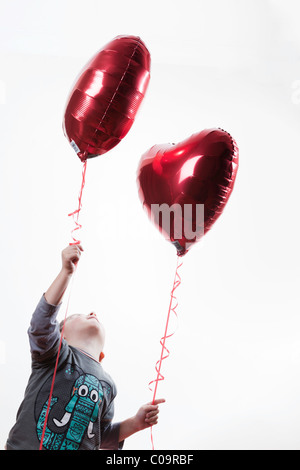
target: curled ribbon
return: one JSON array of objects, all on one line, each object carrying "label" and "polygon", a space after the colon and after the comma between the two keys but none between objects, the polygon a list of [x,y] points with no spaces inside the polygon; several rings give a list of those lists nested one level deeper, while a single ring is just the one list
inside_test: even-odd
[{"label": "curled ribbon", "polygon": [[82,225],[78,222],[79,218],[79,214],[81,210],[82,206],[82,195],[85,184],[86,168],[87,164],[87,160],[86,159],[83,163],[82,178],[81,188],[79,193],[78,200],[78,208],[74,211],[73,212],[68,214],[68,216],[72,216],[76,226],[75,227],[71,232],[71,237],[72,235],[73,242],[70,242],[69,245],[76,245],[81,243],[79,239],[74,238],[73,233],[77,230],[81,229]]},{"label": "curled ribbon", "polygon": [[[161,338],[160,343],[162,347],[161,350],[161,355],[155,366],[155,369],[157,374],[156,379],[152,380],[148,385],[151,391],[152,390],[151,385],[155,382],[155,386],[153,395],[152,404],[154,404],[156,396],[158,384],[159,381],[163,381],[165,378],[161,372],[162,361],[169,357],[170,353],[168,349],[165,344],[167,339],[174,335],[175,331],[168,334],[169,323],[171,314],[172,313],[178,318],[177,314],[176,309],[178,305],[177,299],[174,294],[175,291],[181,283],[181,278],[178,272],[179,268],[184,264],[180,261],[180,256],[177,256],[177,263],[175,275],[170,297],[170,302],[167,317],[165,328],[164,336]],[[151,425],[151,436],[152,448],[154,451],[153,433]],[[175,306],[173,304],[175,300]]]}]

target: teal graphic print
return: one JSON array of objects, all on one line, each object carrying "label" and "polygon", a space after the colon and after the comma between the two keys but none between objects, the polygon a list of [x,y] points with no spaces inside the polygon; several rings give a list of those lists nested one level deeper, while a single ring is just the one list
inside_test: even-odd
[{"label": "teal graphic print", "polygon": [[[103,398],[103,390],[100,381],[94,376],[90,374],[82,374],[72,383],[71,392],[69,398],[63,409],[60,401],[66,400],[63,396],[62,398],[53,395],[51,402],[43,443],[44,448],[50,450],[79,450],[83,438],[85,437],[91,440],[94,438],[93,425],[97,420],[99,411]],[[48,403],[48,399],[43,405],[37,420],[37,434],[39,441],[41,440]],[[64,375],[68,374],[72,377],[72,369],[66,369]]]}]

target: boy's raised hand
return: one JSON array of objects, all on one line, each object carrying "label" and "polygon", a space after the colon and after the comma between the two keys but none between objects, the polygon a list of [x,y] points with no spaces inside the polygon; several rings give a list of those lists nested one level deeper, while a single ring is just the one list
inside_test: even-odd
[{"label": "boy's raised hand", "polygon": [[61,253],[62,259],[62,267],[59,273],[48,289],[44,295],[45,298],[48,303],[54,305],[58,305],[61,301],[74,271],[79,260],[83,250],[82,246],[78,244],[79,245],[70,245],[65,248]]},{"label": "boy's raised hand", "polygon": [[65,248],[62,252],[62,270],[66,272],[67,274],[71,274],[75,271],[76,265],[78,262],[80,258],[82,250],[83,251],[84,251],[81,245],[79,244],[75,244],[77,245],[70,245]]}]

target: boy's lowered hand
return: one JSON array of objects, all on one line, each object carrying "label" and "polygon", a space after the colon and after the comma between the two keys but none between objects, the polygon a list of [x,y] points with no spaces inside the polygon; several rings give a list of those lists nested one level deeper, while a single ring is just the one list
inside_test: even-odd
[{"label": "boy's lowered hand", "polygon": [[146,404],[141,407],[140,408],[134,418],[138,431],[142,430],[149,427],[157,424],[158,423],[158,419],[159,407],[158,405],[165,402],[165,399],[156,399],[153,403],[151,402]]},{"label": "boy's lowered hand", "polygon": [[131,435],[137,432],[145,429],[157,424],[158,420],[159,407],[158,405],[165,402],[165,399],[156,399],[153,403],[151,402],[141,406],[135,416],[124,421],[120,425],[120,430],[119,441],[122,441]]}]

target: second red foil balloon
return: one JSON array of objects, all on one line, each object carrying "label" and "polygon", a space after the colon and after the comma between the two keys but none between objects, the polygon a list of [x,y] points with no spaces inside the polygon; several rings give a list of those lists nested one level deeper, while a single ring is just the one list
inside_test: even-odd
[{"label": "second red foil balloon", "polygon": [[[193,244],[197,242],[212,226],[219,217],[224,209],[232,192],[238,168],[238,148],[233,138],[225,131],[221,129],[206,129],[189,137],[180,143],[156,145],[149,149],[142,157],[138,167],[137,180],[140,199],[150,219],[167,240],[174,244],[179,256],[185,255]],[[201,211],[198,218],[198,207]]]}]

